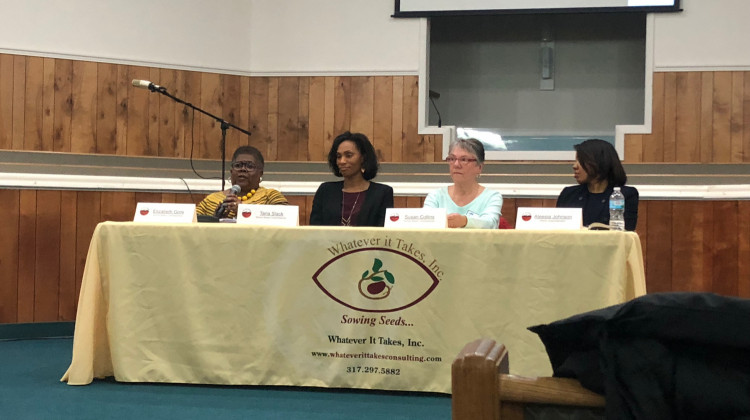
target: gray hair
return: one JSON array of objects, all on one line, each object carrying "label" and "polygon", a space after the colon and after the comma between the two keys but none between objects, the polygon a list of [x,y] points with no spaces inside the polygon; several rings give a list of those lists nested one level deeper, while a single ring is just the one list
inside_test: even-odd
[{"label": "gray hair", "polygon": [[450,143],[449,148],[449,155],[457,146],[472,154],[476,157],[478,165],[483,165],[485,158],[485,153],[483,145],[480,141],[474,138],[457,138]]}]

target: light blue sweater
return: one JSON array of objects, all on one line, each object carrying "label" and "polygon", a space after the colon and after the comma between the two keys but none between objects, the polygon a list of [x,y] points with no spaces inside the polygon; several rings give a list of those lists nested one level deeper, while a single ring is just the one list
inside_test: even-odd
[{"label": "light blue sweater", "polygon": [[464,206],[458,206],[451,198],[448,192],[448,187],[443,187],[428,194],[424,203],[424,207],[429,208],[445,208],[447,214],[456,213],[467,217],[467,224],[465,228],[497,229],[501,212],[503,200],[501,194],[487,188],[471,202]]}]

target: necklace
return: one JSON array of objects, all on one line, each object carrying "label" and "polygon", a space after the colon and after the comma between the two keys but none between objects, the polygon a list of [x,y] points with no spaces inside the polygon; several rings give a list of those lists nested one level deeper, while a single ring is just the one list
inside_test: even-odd
[{"label": "necklace", "polygon": [[341,225],[344,226],[350,226],[351,219],[357,203],[361,193],[361,191],[357,193],[357,195],[349,213],[349,217],[348,218],[344,217],[344,202],[345,192],[344,194],[342,190],[342,202],[341,221]]},{"label": "necklace", "polygon": [[242,201],[240,202],[244,202],[248,200],[251,196],[255,194],[256,190],[254,189],[253,188],[250,192],[243,196],[237,197]]}]

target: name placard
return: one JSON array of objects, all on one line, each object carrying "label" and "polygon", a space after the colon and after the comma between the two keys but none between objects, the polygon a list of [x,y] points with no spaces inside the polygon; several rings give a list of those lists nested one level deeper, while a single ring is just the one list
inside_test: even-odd
[{"label": "name placard", "polygon": [[299,207],[290,205],[271,205],[249,204],[239,204],[237,212],[237,224],[243,224],[277,226],[298,226],[299,222]]},{"label": "name placard", "polygon": [[138,202],[133,220],[135,222],[159,222],[182,223],[189,223],[196,222],[196,204],[174,203],[150,203]]},{"label": "name placard", "polygon": [[446,212],[445,209],[433,208],[387,208],[384,227],[389,228],[446,228],[447,224]]},{"label": "name placard", "polygon": [[516,229],[523,230],[579,230],[582,226],[582,209],[578,208],[545,208],[519,207],[517,210]]}]

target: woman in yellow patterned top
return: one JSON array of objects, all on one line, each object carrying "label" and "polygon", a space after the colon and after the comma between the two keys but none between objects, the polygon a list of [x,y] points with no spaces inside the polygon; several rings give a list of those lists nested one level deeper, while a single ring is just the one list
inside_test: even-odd
[{"label": "woman in yellow patterned top", "polygon": [[230,165],[231,185],[239,185],[241,189],[240,193],[235,194],[229,189],[208,195],[197,207],[197,214],[214,216],[224,218],[236,218],[237,204],[288,204],[287,200],[279,191],[259,186],[263,174],[264,160],[260,151],[252,146],[241,146],[235,151]]}]

